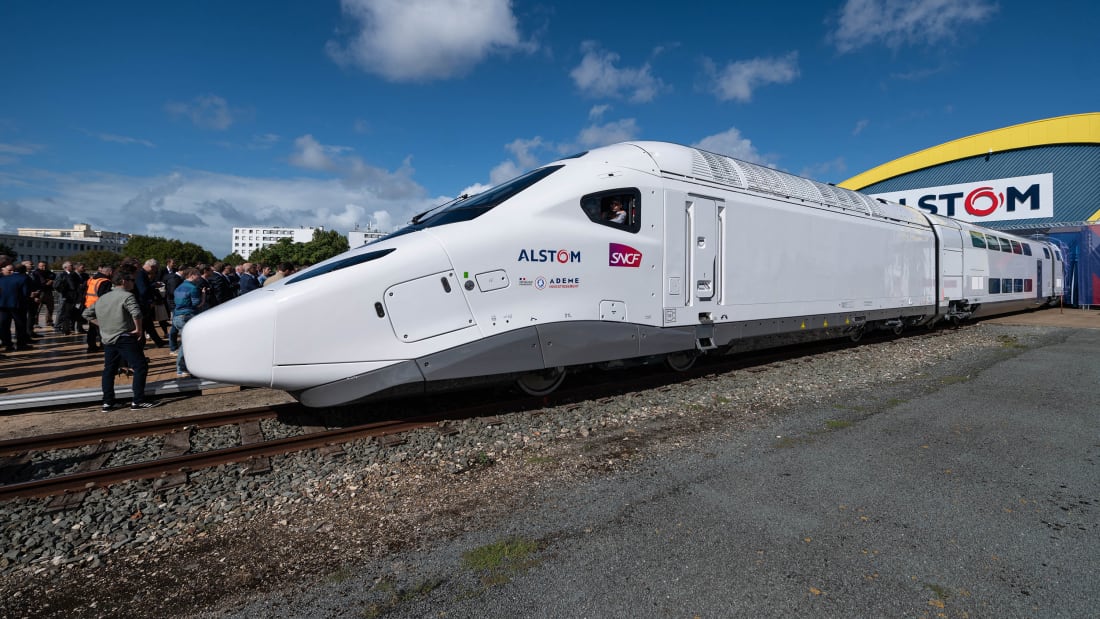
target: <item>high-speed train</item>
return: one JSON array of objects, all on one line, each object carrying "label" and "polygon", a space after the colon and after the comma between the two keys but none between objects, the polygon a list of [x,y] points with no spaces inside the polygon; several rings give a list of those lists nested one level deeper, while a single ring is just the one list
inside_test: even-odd
[{"label": "high-speed train", "polygon": [[599,148],[545,165],[489,190],[417,216],[407,227],[196,316],[181,334],[188,367],[195,376],[227,383],[283,389],[308,406],[344,405],[375,396],[418,391],[486,377],[513,380],[530,395],[545,394],[556,388],[570,368],[662,359],[681,370],[699,356],[770,345],[792,337],[860,336],[865,330],[903,328],[1037,307],[1058,300],[1064,289],[1061,251],[1050,243],[1017,237],[694,148],[663,142],[629,142]]}]

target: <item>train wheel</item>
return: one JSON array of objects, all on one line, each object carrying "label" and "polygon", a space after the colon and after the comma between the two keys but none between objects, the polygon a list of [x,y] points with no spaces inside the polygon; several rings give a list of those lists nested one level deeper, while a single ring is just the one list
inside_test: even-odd
[{"label": "train wheel", "polygon": [[665,359],[666,364],[672,369],[679,372],[688,371],[694,364],[699,356],[693,351],[681,351],[683,352],[672,353],[668,354]]},{"label": "train wheel", "polygon": [[902,324],[897,324],[899,325],[895,325],[892,329],[892,333],[896,336],[900,336],[902,333],[904,329],[904,325]]},{"label": "train wheel", "polygon": [[866,330],[861,326],[857,327],[850,332],[849,337],[852,342],[859,342],[862,338]]},{"label": "train wheel", "polygon": [[520,375],[516,380],[516,384],[519,389],[528,395],[538,397],[548,395],[558,388],[565,378],[566,372],[564,367],[555,367],[540,371]]}]

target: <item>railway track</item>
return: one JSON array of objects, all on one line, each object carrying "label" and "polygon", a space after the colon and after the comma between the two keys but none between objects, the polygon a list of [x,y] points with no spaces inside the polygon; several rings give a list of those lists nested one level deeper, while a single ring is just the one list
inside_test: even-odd
[{"label": "railway track", "polygon": [[[88,491],[131,480],[154,479],[157,489],[185,484],[193,471],[231,463],[245,463],[249,473],[256,474],[270,470],[270,456],[319,448],[332,457],[343,453],[342,443],[373,438],[385,446],[402,444],[401,433],[433,427],[442,434],[456,432],[446,422],[482,417],[486,423],[500,423],[499,415],[604,398],[652,388],[671,388],[672,383],[683,383],[742,369],[748,370],[856,346],[848,340],[827,340],[803,345],[767,349],[735,356],[710,358],[685,371],[675,372],[648,367],[630,373],[598,372],[571,382],[571,386],[541,398],[507,396],[499,399],[499,392],[483,389],[449,397],[446,403],[430,399],[392,408],[406,411],[402,417],[336,426],[321,413],[295,404],[230,411],[0,441],[0,501],[20,497],[52,497],[46,511],[56,511],[78,507]],[[52,476],[19,475],[31,466],[31,455],[84,447],[77,470]],[[121,442],[149,436],[164,436],[158,455],[145,461],[106,467]],[[196,429],[236,426],[240,442],[235,446],[197,451],[192,449],[191,438]],[[283,417],[294,420],[301,433],[294,436],[267,439],[260,421]],[[912,337],[935,337],[943,331],[921,332]]]}]

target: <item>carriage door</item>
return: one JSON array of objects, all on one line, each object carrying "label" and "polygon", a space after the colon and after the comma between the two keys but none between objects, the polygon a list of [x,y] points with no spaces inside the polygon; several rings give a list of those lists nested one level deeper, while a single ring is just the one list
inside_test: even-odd
[{"label": "carriage door", "polygon": [[1042,260],[1037,260],[1037,270],[1036,293],[1036,298],[1042,298],[1046,296],[1043,285],[1043,276],[1044,266]]},{"label": "carriage door", "polygon": [[707,303],[719,301],[720,266],[719,253],[721,228],[719,224],[720,209],[715,199],[689,195],[685,203],[687,220],[687,252],[690,261],[688,272],[693,298],[696,303]]}]

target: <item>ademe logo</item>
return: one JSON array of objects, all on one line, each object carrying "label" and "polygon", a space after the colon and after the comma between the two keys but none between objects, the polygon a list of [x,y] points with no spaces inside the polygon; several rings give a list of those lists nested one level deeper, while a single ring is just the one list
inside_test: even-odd
[{"label": "ademe logo", "polygon": [[643,253],[629,246],[617,243],[610,243],[609,248],[609,266],[616,267],[640,267]]},{"label": "ademe logo", "polygon": [[1053,217],[1053,175],[1048,173],[1036,175],[983,181],[886,193],[871,194],[872,196],[918,207],[930,213],[972,222],[1002,221]]}]

